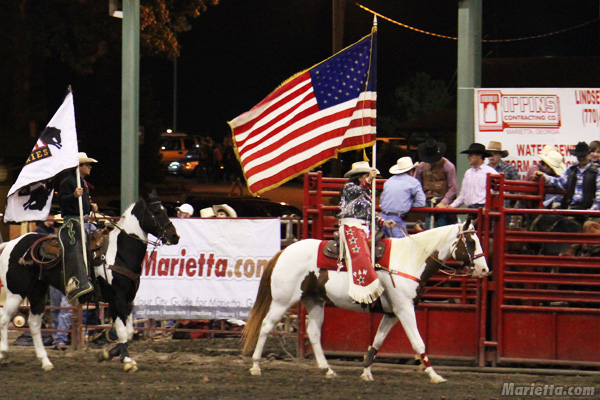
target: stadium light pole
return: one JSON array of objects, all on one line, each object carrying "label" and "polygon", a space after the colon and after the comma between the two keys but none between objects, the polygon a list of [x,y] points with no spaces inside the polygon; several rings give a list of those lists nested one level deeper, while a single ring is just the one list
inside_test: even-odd
[{"label": "stadium light pole", "polygon": [[139,64],[140,12],[140,0],[123,0],[122,45],[122,102],[121,137],[121,213],[129,205],[138,200],[139,185]]},{"label": "stadium light pole", "polygon": [[464,173],[469,167],[467,159],[460,152],[468,147],[474,140],[475,127],[474,96],[474,88],[481,87],[481,40],[482,18],[482,0],[459,0],[458,5],[458,52],[457,57],[458,61],[457,70],[457,125],[456,144],[457,176],[461,185]]}]

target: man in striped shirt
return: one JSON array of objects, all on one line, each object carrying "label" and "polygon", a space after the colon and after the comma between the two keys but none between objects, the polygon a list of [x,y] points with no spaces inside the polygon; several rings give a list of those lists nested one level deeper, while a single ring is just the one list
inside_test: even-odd
[{"label": "man in striped shirt", "polygon": [[486,149],[484,145],[479,143],[472,143],[467,150],[462,151],[461,154],[467,154],[469,164],[473,166],[465,172],[459,196],[447,207],[453,208],[457,208],[464,205],[469,208],[479,208],[484,207],[486,200],[486,189],[487,175],[498,173],[491,167],[484,163],[485,158],[492,156]]}]

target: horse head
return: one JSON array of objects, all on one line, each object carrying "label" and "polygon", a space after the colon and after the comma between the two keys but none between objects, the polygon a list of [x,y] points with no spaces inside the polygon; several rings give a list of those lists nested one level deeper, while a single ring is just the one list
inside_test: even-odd
[{"label": "horse head", "polygon": [[457,240],[453,246],[451,253],[453,258],[460,263],[475,277],[482,277],[487,276],[490,274],[480,241],[474,225],[469,216],[464,225],[459,226],[459,231],[457,235]]},{"label": "horse head", "polygon": [[165,208],[160,201],[153,193],[147,196],[144,196],[137,204],[142,206],[138,208],[134,207],[136,215],[140,223],[140,227],[146,232],[155,236],[164,244],[178,244],[180,236],[168,216]]}]

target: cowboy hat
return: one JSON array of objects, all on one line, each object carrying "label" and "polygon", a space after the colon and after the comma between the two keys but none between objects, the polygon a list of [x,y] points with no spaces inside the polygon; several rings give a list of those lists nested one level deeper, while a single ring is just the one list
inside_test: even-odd
[{"label": "cowboy hat", "polygon": [[545,145],[540,154],[537,155],[539,156],[544,155],[544,156],[551,152],[552,151],[558,152],[558,150],[555,146],[547,144],[548,145]]},{"label": "cowboy hat", "polygon": [[484,145],[479,143],[472,143],[469,147],[469,148],[460,152],[462,154],[480,154],[485,158],[490,157],[491,155],[486,149]]},{"label": "cowboy hat", "polygon": [[430,138],[425,142],[419,144],[417,149],[419,158],[421,161],[433,164],[438,161],[444,156],[446,149],[446,144],[435,140]]},{"label": "cowboy hat", "polygon": [[587,155],[591,152],[587,143],[582,141],[583,142],[578,142],[575,148],[573,149],[569,149],[570,154],[578,157]]},{"label": "cowboy hat", "polygon": [[221,211],[226,213],[227,214],[229,218],[237,218],[237,214],[235,210],[230,206],[226,204],[222,204],[220,205],[216,205],[212,206],[213,212],[214,210],[215,216],[219,212]]},{"label": "cowboy hat", "polygon": [[95,159],[88,157],[86,153],[84,152],[79,152],[78,154],[79,160],[79,164],[93,163],[97,163],[98,161]]},{"label": "cowboy hat", "polygon": [[[344,174],[344,178],[348,178],[356,174],[369,173],[372,169],[367,161],[359,161],[361,162],[356,162],[352,164],[352,166],[351,170],[350,170]],[[376,170],[377,174],[379,174],[379,170]]]},{"label": "cowboy hat", "polygon": [[208,207],[200,210],[200,214],[201,218],[212,218],[216,216],[216,215],[212,207]]},{"label": "cowboy hat", "polygon": [[194,207],[187,203],[185,203],[180,206],[176,208],[177,211],[188,214],[193,215],[194,211]]},{"label": "cowboy hat", "polygon": [[408,157],[403,157],[397,160],[397,164],[393,166],[388,170],[392,174],[399,174],[407,172],[416,167],[416,166],[420,163],[416,162],[413,164],[411,157],[406,156]]},{"label": "cowboy hat", "polygon": [[498,152],[500,153],[500,157],[503,158],[507,157],[509,153],[507,150],[502,149],[502,145],[500,142],[494,141],[490,141],[490,142],[486,150],[491,153],[494,152]]},{"label": "cowboy hat", "polygon": [[555,173],[559,176],[563,175],[566,169],[566,167],[563,161],[563,156],[559,152],[555,151],[551,151],[545,155],[538,155],[549,167],[553,169]]}]

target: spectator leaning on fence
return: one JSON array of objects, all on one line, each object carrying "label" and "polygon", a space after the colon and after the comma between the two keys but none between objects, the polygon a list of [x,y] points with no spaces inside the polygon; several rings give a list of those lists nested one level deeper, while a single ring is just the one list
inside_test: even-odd
[{"label": "spectator leaning on fence", "polygon": [[[552,177],[558,177],[563,175],[566,169],[562,155],[557,151],[551,151],[546,154],[540,154],[538,155],[541,159],[538,165],[541,172]],[[545,208],[559,208],[562,200],[562,195],[549,193],[545,195],[544,204]]]},{"label": "spectator leaning on fence", "polygon": [[456,208],[465,205],[469,208],[480,208],[485,206],[486,198],[486,189],[487,175],[498,173],[491,167],[484,163],[484,159],[491,155],[486,149],[484,145],[479,143],[472,143],[469,148],[461,152],[461,154],[467,154],[469,164],[473,166],[465,172],[459,196],[447,207]]},{"label": "spectator leaning on fence", "polygon": [[391,167],[388,171],[393,175],[385,182],[380,202],[382,219],[387,220],[393,220],[396,224],[394,228],[384,227],[383,229],[384,237],[389,238],[389,237],[400,238],[404,237],[406,232],[406,215],[412,207],[424,207],[426,204],[426,197],[422,187],[419,181],[413,177],[415,168],[420,163],[414,163],[410,157],[403,157],[397,160],[397,164]]},{"label": "spectator leaning on fence", "polygon": [[566,192],[561,203],[561,208],[565,209],[590,210],[600,210],[600,172],[597,164],[590,161],[590,150],[587,142],[579,142],[574,149],[569,149],[570,153],[577,157],[578,163],[571,166],[560,177],[552,177],[540,171],[536,172],[536,175],[544,178],[546,184],[566,190]]},{"label": "spectator leaning on fence", "polygon": [[[416,168],[414,177],[421,182],[423,189],[427,199],[427,206],[440,208],[448,205],[455,199],[459,187],[454,164],[444,157],[446,149],[446,145],[433,139],[429,139],[425,142],[418,145],[418,154],[420,162]],[[434,227],[457,223],[455,214],[435,214],[434,219]],[[431,227],[431,215],[427,215],[425,226]]]},{"label": "spectator leaning on fence", "polygon": [[495,141],[490,141],[490,142],[486,150],[491,154],[488,158],[488,164],[498,172],[504,174],[506,180],[519,180],[518,172],[516,168],[512,165],[502,160],[504,158],[508,156],[509,152],[506,150],[502,149],[502,143]]},{"label": "spectator leaning on fence", "polygon": [[[532,181],[537,180],[537,178],[535,172],[541,170],[539,164],[540,163],[533,163],[529,168],[527,171],[525,178],[526,181]],[[555,146],[551,145],[545,145],[542,150],[540,154],[538,154],[539,157],[548,155],[549,152],[553,151],[559,153],[558,149]],[[564,163],[564,156],[562,160]]]}]

